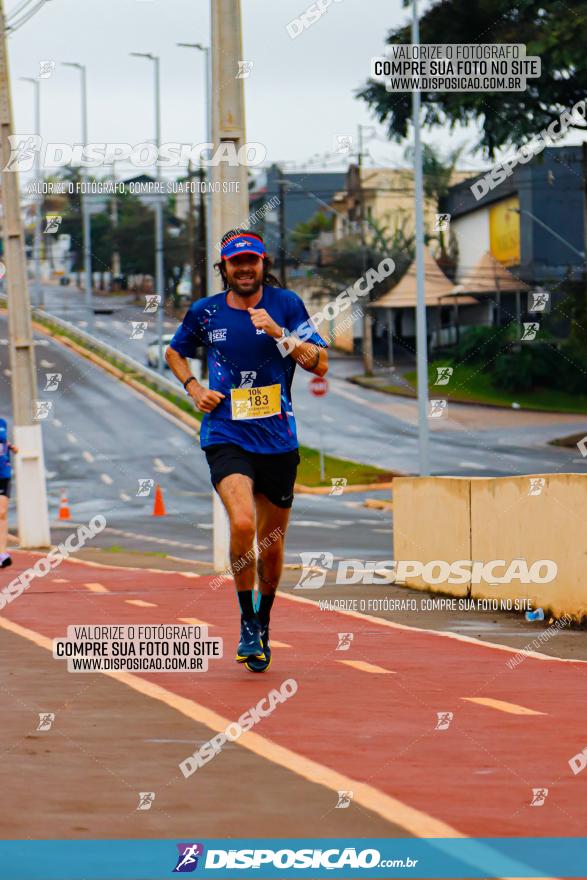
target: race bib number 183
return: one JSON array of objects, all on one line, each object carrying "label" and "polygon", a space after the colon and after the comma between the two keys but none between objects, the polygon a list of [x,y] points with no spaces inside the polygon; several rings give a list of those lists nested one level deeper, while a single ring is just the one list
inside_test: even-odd
[{"label": "race bib number 183", "polygon": [[280,404],[281,386],[278,382],[277,384],[255,388],[245,388],[231,389],[231,407],[233,420],[260,419],[280,414],[281,408]]}]

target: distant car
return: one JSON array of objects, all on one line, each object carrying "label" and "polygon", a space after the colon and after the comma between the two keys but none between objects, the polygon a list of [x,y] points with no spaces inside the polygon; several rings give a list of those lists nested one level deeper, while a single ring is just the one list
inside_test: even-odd
[{"label": "distant car", "polygon": [[[149,344],[147,351],[147,365],[156,369],[159,367],[159,339],[157,338]],[[166,334],[162,336],[163,357],[167,348],[173,337],[173,334]],[[164,368],[168,369],[168,364],[164,361]]]}]

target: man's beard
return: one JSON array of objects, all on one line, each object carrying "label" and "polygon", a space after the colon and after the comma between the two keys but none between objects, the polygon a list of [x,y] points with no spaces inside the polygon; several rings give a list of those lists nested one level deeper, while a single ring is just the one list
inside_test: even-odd
[{"label": "man's beard", "polygon": [[258,292],[262,285],[262,278],[255,280],[253,285],[253,279],[251,279],[251,286],[247,285],[247,289],[241,289],[239,280],[234,279],[229,285],[235,295],[243,297],[249,297],[254,295]]}]

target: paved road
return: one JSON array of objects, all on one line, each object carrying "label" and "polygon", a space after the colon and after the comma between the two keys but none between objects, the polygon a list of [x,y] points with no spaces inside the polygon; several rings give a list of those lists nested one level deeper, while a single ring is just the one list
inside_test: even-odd
[{"label": "paved road", "polygon": [[[74,522],[85,522],[99,512],[107,517],[109,529],[95,540],[96,546],[119,546],[170,553],[185,558],[209,560],[211,556],[211,491],[208,468],[193,431],[102,370],[47,337],[36,335],[38,380],[41,398],[52,402],[53,408],[43,427],[53,538],[63,537],[62,529],[70,530],[70,525],[56,520],[62,490],[66,492]],[[287,562],[299,562],[302,551],[327,549],[339,556],[378,559],[391,558],[391,519],[389,513],[363,508],[364,495],[336,496],[297,495],[288,539]],[[152,517],[153,491],[147,496],[137,496],[140,480],[152,480],[162,485],[168,516]],[[0,412],[10,412],[7,346],[0,346]],[[58,391],[43,393],[48,372],[63,375]],[[0,316],[0,336],[6,336],[6,316]],[[301,442],[307,442],[302,429]]]},{"label": "paved road", "polygon": [[[431,457],[432,473],[445,475],[500,476],[528,473],[584,471],[587,463],[577,452],[547,445],[550,439],[587,430],[586,420],[578,416],[530,413],[469,406],[450,403],[448,418],[431,422]],[[326,451],[334,455],[407,473],[416,473],[418,469],[417,403],[413,400],[390,396],[349,384],[345,378],[361,371],[357,359],[333,356],[329,377],[330,391],[326,398],[314,400],[309,393],[307,375],[298,369],[294,386],[294,399],[298,422],[304,443],[318,448],[322,436]],[[108,301],[117,309],[115,315],[94,315],[92,330],[95,335],[144,362],[146,358],[146,343],[154,338],[155,317],[143,313],[130,297]],[[72,320],[89,331],[88,316],[81,293],[69,288],[47,287],[46,292],[47,309]],[[131,321],[148,320],[149,327],[143,340],[130,338]],[[166,320],[165,330],[172,333],[176,325]]]},{"label": "paved road", "polygon": [[[339,611],[323,611],[305,596],[283,594],[273,613],[274,661],[266,676],[252,676],[232,660],[238,625],[232,584],[216,590],[210,577],[94,566],[67,561],[6,606],[0,618],[0,637],[13,658],[28,657],[29,663],[12,662],[10,684],[0,696],[12,762],[32,779],[10,817],[10,836],[57,828],[59,837],[148,837],[156,819],[159,836],[177,836],[190,826],[217,837],[234,811],[242,810],[238,834],[278,836],[348,834],[348,816],[336,807],[339,791],[350,791],[355,836],[496,837],[582,835],[584,822],[582,778],[573,774],[568,761],[584,748],[582,691],[586,663],[533,655],[508,665],[516,649],[396,623],[393,619]],[[64,661],[48,660],[51,637],[64,636],[67,625],[123,625],[192,624],[210,626],[210,635],[224,639],[224,658],[211,661],[207,672],[67,674]],[[188,779],[183,777],[177,764],[290,677],[296,680],[298,692]],[[140,790],[157,792],[151,815],[145,817],[144,835],[137,834],[136,799]],[[30,733],[39,711],[56,712],[55,728],[41,737]],[[34,555],[18,553],[13,575],[34,563]],[[541,809],[532,806],[533,790],[547,790]],[[26,675],[30,666],[47,671],[42,681]],[[258,833],[250,829],[253,814]],[[48,815],[40,818],[39,803]]]}]

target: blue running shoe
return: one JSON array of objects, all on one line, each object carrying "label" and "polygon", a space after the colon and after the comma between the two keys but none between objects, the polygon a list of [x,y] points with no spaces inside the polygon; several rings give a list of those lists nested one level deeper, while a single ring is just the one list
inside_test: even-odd
[{"label": "blue running shoe", "polygon": [[236,662],[243,663],[251,658],[257,658],[264,661],[265,656],[261,642],[261,626],[256,615],[254,618],[246,619],[241,616],[241,633],[236,655]]},{"label": "blue running shoe", "polygon": [[264,659],[256,657],[249,657],[245,662],[246,668],[253,672],[261,673],[267,671],[271,663],[271,650],[269,636],[269,623],[261,627],[261,641],[264,654]]}]

